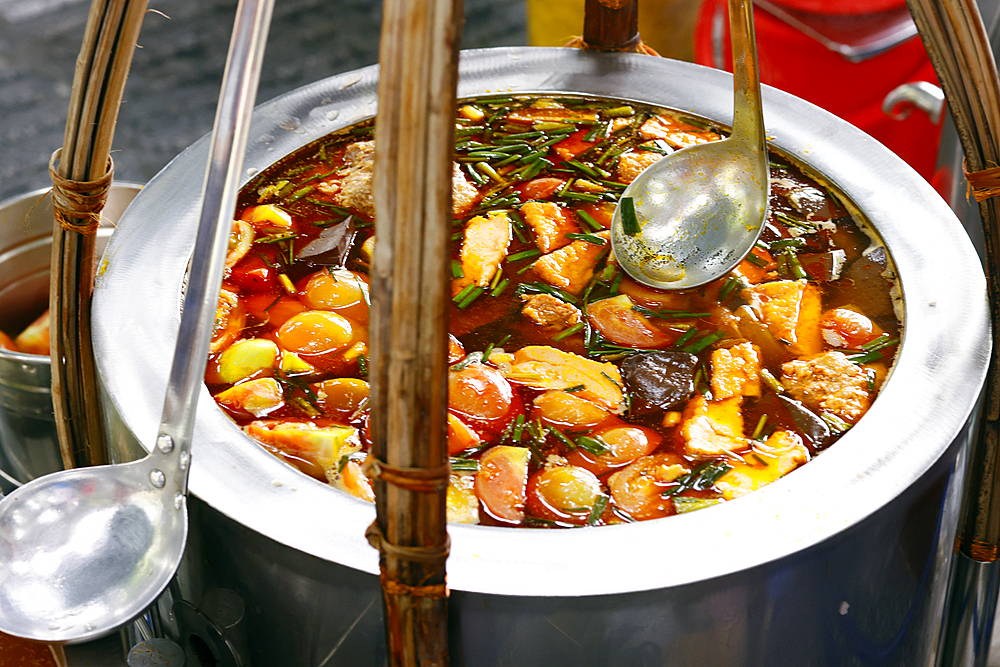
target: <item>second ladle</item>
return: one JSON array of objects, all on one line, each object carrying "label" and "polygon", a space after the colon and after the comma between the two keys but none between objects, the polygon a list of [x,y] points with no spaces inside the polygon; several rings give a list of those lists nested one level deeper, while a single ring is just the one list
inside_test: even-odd
[{"label": "second ladle", "polygon": [[616,259],[629,275],[648,286],[664,289],[689,289],[712,282],[734,268],[751,250],[761,234],[768,204],[768,168],[751,0],[730,0],[729,9],[734,71],[734,114],[732,135],[725,140],[690,146],[665,157],[646,168],[625,190],[612,220],[611,239]]},{"label": "second ladle", "polygon": [[55,643],[77,643],[105,636],[141,614],[163,591],[179,566],[187,538],[186,492],[196,399],[202,385],[236,200],[236,196],[273,0],[240,0],[214,128],[199,227],[185,293],[184,306],[156,444],[148,456],[132,463],[67,470],[37,478],[0,501],[0,631],[24,638]]}]

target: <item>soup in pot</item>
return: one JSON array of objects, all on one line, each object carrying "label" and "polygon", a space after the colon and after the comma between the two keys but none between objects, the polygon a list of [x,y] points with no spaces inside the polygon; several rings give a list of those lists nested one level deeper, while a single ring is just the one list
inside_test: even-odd
[{"label": "soup in pot", "polygon": [[[643,168],[678,149],[723,137],[719,128],[675,112],[617,100],[515,96],[463,100],[457,111],[453,181],[448,438],[452,470],[447,499],[449,521],[513,526],[564,527],[608,524],[668,517],[736,499],[786,475],[837,441],[871,406],[894,358],[900,334],[894,277],[885,249],[854,219],[840,198],[791,163],[771,154],[769,214],[763,236],[751,253],[730,275],[697,290],[673,292],[646,287],[625,276],[611,255],[608,228],[618,196]],[[372,193],[373,127],[369,122],[309,144],[254,178],[240,193],[206,379],[217,404],[258,444],[305,473],[364,499],[374,498],[360,465],[368,448],[367,366],[368,270],[375,243]]]}]

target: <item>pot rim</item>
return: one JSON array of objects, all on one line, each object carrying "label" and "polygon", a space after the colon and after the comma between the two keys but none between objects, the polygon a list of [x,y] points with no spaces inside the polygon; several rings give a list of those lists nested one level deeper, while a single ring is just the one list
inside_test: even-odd
[{"label": "pot rim", "polygon": [[[678,586],[751,568],[801,551],[854,526],[904,492],[942,457],[966,422],[980,393],[990,349],[989,321],[984,279],[979,258],[956,217],[936,192],[905,163],[860,130],[803,100],[764,86],[764,113],[770,142],[846,193],[876,226],[895,263],[903,291],[906,325],[893,375],[865,418],[835,445],[806,466],[756,492],[732,502],[667,519],[581,530],[512,529],[449,524],[452,546],[447,568],[452,590],[515,596],[574,596],[610,594]],[[180,288],[197,223],[208,145],[206,136],[179,155],[147,185],[124,214],[106,252],[94,299],[94,347],[109,407],[147,449],[156,434],[171,356],[148,351],[172,350],[179,321]],[[375,516],[373,506],[303,475],[251,443],[202,390],[199,401],[190,485],[193,494],[236,522],[297,550],[373,574],[378,572],[377,552],[365,542],[365,529]],[[562,48],[513,47],[462,52],[458,96],[515,92],[605,95],[665,106],[728,124],[732,116],[732,75],[690,63],[624,53],[598,53]],[[334,76],[285,94],[256,108],[241,183],[301,145],[375,114],[378,68],[374,66]]]}]

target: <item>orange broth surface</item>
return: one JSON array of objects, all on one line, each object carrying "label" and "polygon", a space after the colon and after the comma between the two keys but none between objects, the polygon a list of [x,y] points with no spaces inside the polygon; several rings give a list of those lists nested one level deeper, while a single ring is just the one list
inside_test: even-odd
[{"label": "orange broth surface", "polygon": [[[634,103],[584,98],[495,97],[461,101],[456,117],[448,438],[452,469],[447,501],[449,521],[513,526],[568,527],[656,519],[729,501],[781,478],[835,442],[868,410],[894,358],[900,333],[888,255],[851,217],[832,192],[772,153],[769,215],[760,243],[733,273],[703,288],[675,293],[642,286],[622,273],[610,252],[607,229],[621,191],[646,165],[675,150],[724,136],[703,121]],[[258,175],[240,194],[206,381],[218,404],[254,441],[303,472],[366,500],[374,497],[360,466],[369,448],[367,394],[368,268],[375,239],[371,189],[373,129],[369,122],[312,143]]]}]

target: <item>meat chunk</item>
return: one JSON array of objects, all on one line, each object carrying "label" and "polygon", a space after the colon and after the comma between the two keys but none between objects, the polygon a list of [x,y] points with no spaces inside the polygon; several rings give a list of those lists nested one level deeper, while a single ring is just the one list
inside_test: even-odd
[{"label": "meat chunk", "polygon": [[823,348],[820,321],[822,313],[821,295],[819,289],[804,279],[776,281],[752,286],[748,291],[763,322],[778,341],[787,346],[790,353],[796,356],[818,354]]},{"label": "meat chunk", "polygon": [[688,403],[683,414],[680,432],[687,455],[697,457],[716,456],[723,453],[746,449],[749,444],[743,434],[743,422],[740,397],[729,398],[719,401],[707,401],[703,395],[696,395]]},{"label": "meat chunk", "polygon": [[777,431],[770,436],[765,443],[756,443],[752,451],[743,455],[742,460],[734,463],[732,469],[721,477],[716,483],[716,487],[722,492],[724,499],[729,500],[744,495],[775,481],[808,461],[810,457],[807,449],[798,435],[789,431]]},{"label": "meat chunk", "polygon": [[814,410],[829,412],[853,424],[867,411],[871,404],[872,396],[868,388],[868,378],[864,371],[848,359],[846,355],[838,351],[829,351],[804,360],[791,361],[782,365],[782,383],[792,396]]},{"label": "meat chunk", "polygon": [[374,165],[374,141],[365,141],[352,144],[346,149],[344,154],[345,168],[341,175],[339,189],[334,195],[334,201],[339,205],[354,209],[367,216],[373,218],[375,213],[373,197],[372,180]]},{"label": "meat chunk", "polygon": [[473,184],[469,182],[457,163],[453,163],[452,190],[452,195],[453,199],[452,206],[453,214],[456,218],[461,217],[467,213],[479,199],[479,191]]},{"label": "meat chunk", "polygon": [[521,297],[524,302],[522,314],[539,326],[555,328],[561,330],[581,322],[581,313],[576,307],[548,294],[525,294]]},{"label": "meat chunk", "polygon": [[713,396],[716,400],[738,396],[761,396],[760,374],[761,364],[759,350],[749,341],[729,348],[720,348],[713,351],[711,357],[712,374],[710,382]]},{"label": "meat chunk", "polygon": [[646,168],[661,158],[664,154],[653,151],[637,150],[623,154],[619,159],[615,175],[617,181],[623,183],[630,183]]},{"label": "meat chunk", "polygon": [[521,206],[520,210],[528,224],[533,228],[537,246],[544,253],[549,253],[557,249],[570,244],[573,240],[566,237],[566,233],[580,233],[579,227],[566,210],[552,202],[544,202],[530,201]]},{"label": "meat chunk", "polygon": [[598,245],[582,240],[578,240],[541,257],[532,265],[534,270],[545,282],[574,294],[581,293],[593,276],[596,264],[601,255],[610,247],[610,234],[605,231],[595,235],[604,240],[604,245]]},{"label": "meat chunk", "polygon": [[645,139],[663,139],[673,147],[678,149],[693,145],[719,140],[721,136],[713,130],[707,130],[679,120],[667,115],[657,115],[648,120],[639,128],[640,135]]},{"label": "meat chunk", "polygon": [[512,239],[512,231],[511,224],[505,212],[501,211],[492,211],[486,216],[475,216],[466,224],[464,241],[460,253],[460,261],[464,276],[453,281],[452,288],[455,295],[470,283],[483,288],[487,287],[506,256],[508,247]]}]

